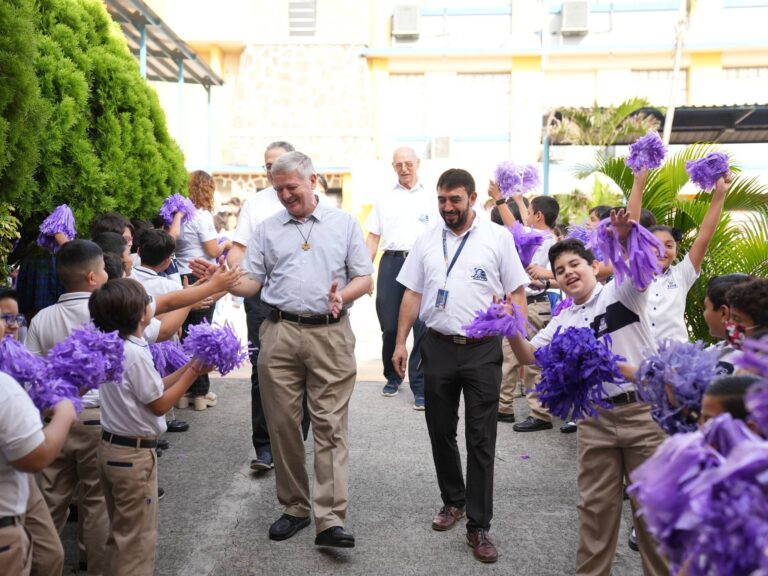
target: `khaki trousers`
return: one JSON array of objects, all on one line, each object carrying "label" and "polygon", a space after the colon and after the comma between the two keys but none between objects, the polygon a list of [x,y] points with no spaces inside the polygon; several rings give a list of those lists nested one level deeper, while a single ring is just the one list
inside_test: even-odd
[{"label": "khaki trousers", "polygon": [[32,563],[32,552],[30,539],[27,531],[19,519],[15,525],[0,528],[0,576],[29,576]]},{"label": "khaki trousers", "polygon": [[99,457],[101,476],[110,524],[106,546],[105,573],[111,576],[153,576],[158,534],[157,467],[157,457],[154,449],[119,446],[102,440],[99,447]]},{"label": "khaki trousers", "polygon": [[521,396],[517,389],[523,387],[522,378],[522,370],[511,348],[507,339],[503,337],[502,342],[502,351],[503,357],[501,386],[498,412],[504,414],[514,414],[514,399]]},{"label": "khaki trousers", "polygon": [[81,413],[78,419],[71,428],[63,449],[51,465],[44,469],[41,474],[41,488],[56,529],[60,535],[65,525],[69,507],[74,495],[78,493],[78,506],[83,525],[83,541],[86,548],[88,568],[87,576],[99,576],[104,573],[104,559],[108,521],[104,497],[100,481],[98,458],[97,454],[102,430],[100,424],[84,424],[100,421],[100,408],[86,408]]},{"label": "khaki trousers", "polygon": [[331,527],[345,525],[348,502],[348,450],[347,437],[349,401],[355,384],[356,368],[354,353],[355,340],[348,317],[343,317],[337,324],[314,326],[264,320],[260,330],[261,347],[258,360],[258,369],[261,397],[266,416],[275,466],[278,499],[290,516],[307,517],[310,512],[310,496],[304,445],[300,426],[303,412],[302,401],[306,390],[314,440],[314,483],[311,509],[318,533]]},{"label": "khaki trousers", "polygon": [[[577,555],[577,575],[606,576],[610,574],[618,538],[623,502],[623,478],[650,457],[665,438],[664,433],[651,418],[649,405],[637,402],[607,410],[599,409],[599,419],[589,418],[580,422],[577,438],[577,461],[580,501],[578,506],[579,522],[579,543]],[[643,520],[637,516],[635,502],[631,501],[635,526],[644,574],[648,576],[667,576],[670,572],[666,559],[659,554],[657,544],[647,532]]]},{"label": "khaki trousers", "polygon": [[[538,402],[538,395],[534,389],[541,375],[541,369],[536,365],[524,366],[523,375],[523,389],[526,395],[527,402],[533,417],[547,421],[551,421],[551,414]],[[529,329],[529,339],[551,321],[551,307],[549,301],[540,301],[527,304]],[[513,414],[513,400],[514,385],[509,382],[509,378],[503,377],[501,386],[499,412]],[[505,360],[503,369],[508,371],[514,375],[520,365],[517,359],[508,347],[505,351]]]},{"label": "khaki trousers", "polygon": [[50,512],[36,481],[34,475],[30,474],[29,479],[30,492],[27,505],[27,510],[21,520],[30,536],[32,545],[31,576],[59,576],[63,573],[64,559],[64,550],[57,530],[52,519]]}]

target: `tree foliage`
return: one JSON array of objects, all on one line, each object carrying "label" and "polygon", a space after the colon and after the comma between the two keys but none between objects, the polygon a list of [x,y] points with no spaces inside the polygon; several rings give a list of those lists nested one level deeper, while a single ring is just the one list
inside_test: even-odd
[{"label": "tree foliage", "polygon": [[[748,178],[739,174],[739,167],[732,162],[732,169],[736,174],[725,201],[724,210],[702,266],[701,276],[689,292],[686,309],[686,317],[692,339],[711,340],[703,318],[703,305],[708,280],[714,276],[739,272],[766,277],[768,269],[768,185],[763,184],[756,178]],[[680,228],[683,236],[678,249],[680,259],[688,251],[693,243],[709,204],[710,193],[701,192],[692,197],[680,196],[681,190],[688,181],[685,165],[686,160],[701,158],[718,149],[712,144],[699,144],[690,146],[668,158],[660,168],[650,171],[643,198],[643,207],[654,213],[659,224]],[[594,172],[599,172],[611,178],[628,198],[634,177],[622,158],[605,159],[600,159],[593,165],[579,167],[578,176],[583,177]]]}]

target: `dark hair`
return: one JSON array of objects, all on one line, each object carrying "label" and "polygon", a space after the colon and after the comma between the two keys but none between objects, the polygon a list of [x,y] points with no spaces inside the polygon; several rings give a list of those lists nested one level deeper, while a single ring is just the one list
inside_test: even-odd
[{"label": "dark hair", "polygon": [[[508,207],[517,221],[521,223],[523,222],[521,214],[518,206],[514,199],[510,197],[505,201]],[[490,214],[491,221],[502,226],[504,224],[499,212],[499,206],[494,206]],[[530,204],[527,198],[523,197],[523,202],[526,207]]]},{"label": "dark hair", "polygon": [[744,397],[749,387],[755,383],[760,381],[760,378],[752,375],[730,375],[720,377],[712,381],[707,387],[704,394],[717,397],[720,401],[727,412],[733,417],[742,420],[746,420],[748,413],[744,401]]},{"label": "dark hair", "polygon": [[548,228],[553,228],[556,224],[559,213],[559,204],[556,199],[550,196],[537,196],[532,199],[531,202],[532,209],[534,213],[539,212],[543,214],[545,223]]},{"label": "dark hair", "polygon": [[732,286],[726,293],[726,298],[727,304],[731,309],[735,308],[749,316],[757,326],[764,327],[768,327],[768,279],[764,278],[756,278],[749,281]]},{"label": "dark hair", "polygon": [[131,248],[131,253],[136,253],[139,247],[142,234],[147,230],[151,230],[155,228],[152,223],[146,220],[136,219],[131,219],[131,222],[134,227],[134,235],[133,242]]},{"label": "dark hair", "polygon": [[640,225],[646,228],[649,228],[657,225],[657,220],[654,214],[649,210],[645,208],[641,208],[641,212],[639,222]]},{"label": "dark hair", "polygon": [[584,245],[583,241],[573,238],[567,238],[552,245],[549,250],[549,259],[552,271],[555,271],[555,262],[558,257],[565,253],[572,253],[584,259],[591,265],[595,258],[593,252]]},{"label": "dark hair", "polygon": [[95,271],[99,263],[103,263],[103,252],[99,245],[89,240],[76,239],[63,244],[56,254],[56,268],[58,277],[66,290],[70,291],[86,281],[88,274]]},{"label": "dark hair", "polygon": [[558,224],[553,228],[553,232],[554,232],[556,237],[558,236],[563,239],[567,237],[569,233],[569,229],[568,225],[564,224]]},{"label": "dark hair", "polygon": [[600,221],[610,216],[610,213],[612,209],[609,205],[598,205],[589,209],[589,214],[593,214],[593,213],[597,216]]},{"label": "dark hair", "polygon": [[127,246],[127,242],[125,238],[119,234],[112,232],[103,232],[97,235],[93,238],[93,242],[99,245],[104,252],[110,252],[122,257],[123,254]]},{"label": "dark hair", "polygon": [[112,252],[105,252],[103,256],[104,258],[105,270],[109,280],[116,279],[124,278],[124,271],[122,257]]},{"label": "dark hair", "polygon": [[126,228],[130,229],[132,236],[134,232],[134,227],[129,220],[125,216],[115,213],[108,212],[95,217],[91,225],[91,237],[94,238],[104,232],[110,232],[122,235]]},{"label": "dark hair", "polygon": [[442,173],[437,182],[437,189],[443,189],[450,191],[462,187],[466,190],[468,198],[475,190],[475,182],[472,176],[468,171],[461,169],[451,168]]},{"label": "dark hair", "polygon": [[295,147],[289,143],[285,141],[275,141],[266,146],[266,151],[274,149],[282,149],[287,152],[291,152],[295,151]]},{"label": "dark hair", "polygon": [[664,225],[656,225],[654,226],[647,227],[651,233],[660,232],[665,232],[669,234],[677,244],[682,240],[682,231],[678,228],[676,228]]},{"label": "dark hair", "polygon": [[754,278],[746,274],[736,273],[717,276],[710,278],[707,284],[706,291],[706,296],[711,302],[713,309],[717,309],[727,305],[726,294],[731,287],[751,280]]},{"label": "dark hair", "polygon": [[140,255],[141,263],[150,266],[157,266],[172,255],[175,249],[176,244],[174,238],[167,232],[163,230],[152,229],[144,232],[141,237],[140,246]]},{"label": "dark hair", "polygon": [[124,338],[135,333],[145,312],[145,308],[151,301],[143,286],[135,280],[128,278],[110,280],[97,290],[93,292],[89,300],[89,310],[95,326],[105,332],[111,332],[117,330],[120,336]]}]

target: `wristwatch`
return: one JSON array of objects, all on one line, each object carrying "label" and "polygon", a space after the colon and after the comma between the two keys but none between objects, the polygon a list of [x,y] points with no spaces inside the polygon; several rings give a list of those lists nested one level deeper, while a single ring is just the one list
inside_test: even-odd
[{"label": "wristwatch", "polygon": [[503,198],[503,197],[495,201],[495,203],[498,207],[499,206],[506,203],[506,198]]}]

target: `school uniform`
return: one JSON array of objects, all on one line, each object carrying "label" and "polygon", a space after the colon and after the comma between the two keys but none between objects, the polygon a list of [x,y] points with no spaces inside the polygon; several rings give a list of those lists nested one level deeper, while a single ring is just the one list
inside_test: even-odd
[{"label": "school uniform", "polygon": [[[666,437],[652,418],[649,405],[638,401],[632,382],[621,385],[605,383],[605,388],[614,406],[611,410],[598,409],[599,418],[586,418],[580,422],[577,438],[577,464],[580,501],[578,505],[579,523],[579,540],[576,571],[578,575],[604,575],[610,573],[617,542],[621,517],[624,475],[630,477],[633,470],[651,456]],[[646,314],[648,291],[640,292],[628,281],[619,286],[613,280],[605,285],[597,284],[586,303],[566,308],[530,341],[537,349],[550,343],[558,327],[590,327],[598,338],[610,336],[614,353],[625,357],[630,365],[639,365],[647,353],[656,349]],[[632,506],[644,575],[669,575],[668,563],[659,553],[632,501]]]},{"label": "school uniform", "polygon": [[101,386],[102,418],[103,431],[98,449],[100,472],[109,520],[109,527],[106,548],[106,573],[112,576],[153,576],[155,563],[158,524],[157,489],[157,439],[166,429],[165,417],[153,414],[147,405],[163,396],[165,386],[154,367],[148,344],[142,337],[130,336],[125,340],[124,375],[122,383],[108,382]]},{"label": "school uniform", "polygon": [[176,282],[145,266],[140,264],[133,267],[131,277],[142,284],[148,294],[155,297],[177,291],[182,289],[181,282]]},{"label": "school uniform", "polygon": [[700,275],[695,269],[687,253],[683,260],[675,265],[669,266],[665,272],[656,276],[648,289],[648,310],[651,333],[657,342],[666,339],[684,342],[689,342],[689,336],[684,317],[688,292]]},{"label": "school uniform", "polygon": [[10,463],[26,456],[37,448],[45,439],[39,413],[22,387],[11,377],[4,373],[0,373],[0,576],[29,576],[32,565],[32,543],[22,521],[27,509],[29,497],[29,480],[28,475],[13,468]]}]

